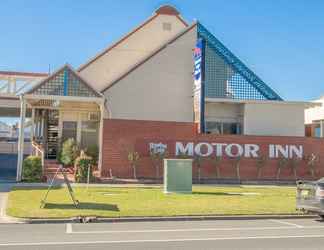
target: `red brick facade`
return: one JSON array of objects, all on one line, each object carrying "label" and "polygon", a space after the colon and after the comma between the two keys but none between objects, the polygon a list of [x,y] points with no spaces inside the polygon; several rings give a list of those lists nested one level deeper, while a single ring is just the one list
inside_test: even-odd
[{"label": "red brick facade", "polygon": [[[259,144],[261,155],[267,156],[269,144],[290,145],[303,145],[303,155],[308,156],[313,153],[320,156],[316,164],[316,178],[321,177],[324,173],[324,166],[321,159],[324,159],[324,139],[301,137],[266,136],[204,135],[197,134],[195,125],[192,123],[170,122],[146,121],[108,119],[104,121],[103,158],[102,177],[109,176],[109,170],[111,169],[113,176],[125,178],[132,177],[132,170],[127,159],[127,151],[132,150],[139,152],[141,157],[138,168],[138,177],[145,177],[149,178],[155,176],[155,170],[149,156],[149,150],[148,143],[151,142],[157,143],[161,142],[167,144],[170,157],[174,157],[175,149],[175,142],[180,141],[184,143],[189,142],[237,143],[238,144]],[[252,180],[257,179],[257,175],[256,158],[243,158],[240,160],[240,174],[242,180]],[[223,157],[220,166],[220,172],[221,178],[236,178],[235,169],[233,166],[233,159]],[[278,159],[267,159],[261,175],[261,179],[275,179],[277,171]],[[210,159],[206,159],[203,164],[202,173],[202,178],[216,178],[216,173],[214,165]],[[305,159],[298,162],[297,174],[299,178],[308,179],[312,179]],[[288,160],[286,167],[281,172],[280,179],[285,180],[295,178],[291,167],[292,163]],[[193,171],[193,176],[197,177],[197,169],[195,165]]]}]

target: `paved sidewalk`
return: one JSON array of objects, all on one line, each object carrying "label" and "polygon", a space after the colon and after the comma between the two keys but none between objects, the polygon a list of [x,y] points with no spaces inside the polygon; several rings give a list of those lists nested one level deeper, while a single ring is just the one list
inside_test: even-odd
[{"label": "paved sidewalk", "polygon": [[16,183],[0,183],[0,224],[3,223],[15,223],[19,222],[13,218],[6,216],[6,209],[8,194],[11,189],[15,184]]}]

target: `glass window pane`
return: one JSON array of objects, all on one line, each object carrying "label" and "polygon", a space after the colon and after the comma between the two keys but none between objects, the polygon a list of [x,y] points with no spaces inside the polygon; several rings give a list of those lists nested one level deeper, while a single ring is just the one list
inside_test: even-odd
[{"label": "glass window pane", "polygon": [[221,127],[221,123],[219,122],[206,122],[206,131],[207,133],[220,134],[222,133]]},{"label": "glass window pane", "polygon": [[320,126],[318,125],[316,125],[315,130],[315,137],[320,137],[321,135]]},{"label": "glass window pane", "polygon": [[81,148],[84,149],[88,147],[88,146],[97,145],[98,145],[98,133],[99,123],[97,122],[87,121],[83,121],[81,125]]}]

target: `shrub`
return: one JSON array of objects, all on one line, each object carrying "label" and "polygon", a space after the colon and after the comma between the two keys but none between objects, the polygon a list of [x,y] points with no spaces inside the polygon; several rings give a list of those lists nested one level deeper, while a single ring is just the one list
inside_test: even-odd
[{"label": "shrub", "polygon": [[78,148],[76,143],[74,139],[72,138],[71,138],[64,141],[60,154],[60,162],[65,166],[70,166],[74,164],[74,162],[78,155]]},{"label": "shrub", "polygon": [[27,182],[40,182],[42,178],[42,167],[41,158],[38,156],[28,156],[23,162],[23,168],[22,175],[22,179]]},{"label": "shrub", "polygon": [[83,183],[87,182],[88,172],[88,168],[90,168],[90,180],[91,182],[94,178],[91,167],[92,167],[92,160],[93,160],[90,156],[86,155],[83,151],[81,151],[80,156],[75,159],[75,165],[76,173],[75,178],[76,182],[81,183]]},{"label": "shrub", "polygon": [[92,158],[92,165],[97,165],[98,161],[99,151],[99,149],[97,145],[91,145],[86,148],[85,153]]}]

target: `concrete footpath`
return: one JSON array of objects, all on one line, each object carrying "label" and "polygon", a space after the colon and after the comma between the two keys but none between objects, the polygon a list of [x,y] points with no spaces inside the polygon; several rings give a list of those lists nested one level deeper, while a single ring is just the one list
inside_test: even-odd
[{"label": "concrete footpath", "polygon": [[16,183],[1,183],[0,181],[0,223],[19,223],[19,220],[6,216],[6,209],[7,205],[8,195],[11,189],[15,184]]}]

